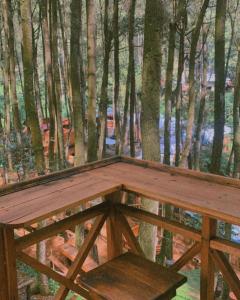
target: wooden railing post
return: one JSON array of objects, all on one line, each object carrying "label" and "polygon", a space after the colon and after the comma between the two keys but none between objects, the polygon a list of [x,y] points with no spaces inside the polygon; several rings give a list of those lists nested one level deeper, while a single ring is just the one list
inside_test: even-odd
[{"label": "wooden railing post", "polygon": [[202,237],[201,260],[201,278],[200,299],[203,300],[214,300],[214,274],[215,270],[213,261],[211,257],[210,251],[210,243],[211,239],[215,237],[216,233],[217,221],[205,216],[203,216],[202,233]]},{"label": "wooden railing post", "polygon": [[122,192],[118,191],[104,197],[109,204],[110,206],[110,213],[106,223],[107,227],[107,248],[108,258],[109,260],[114,258],[122,254],[122,233],[120,230],[117,220],[117,211],[115,205],[116,204],[121,202],[122,194]]},{"label": "wooden railing post", "polygon": [[0,227],[0,265],[1,269],[0,274],[0,300],[17,300],[18,298],[17,278],[16,263],[16,255],[14,239],[14,231],[12,228],[4,227]]}]

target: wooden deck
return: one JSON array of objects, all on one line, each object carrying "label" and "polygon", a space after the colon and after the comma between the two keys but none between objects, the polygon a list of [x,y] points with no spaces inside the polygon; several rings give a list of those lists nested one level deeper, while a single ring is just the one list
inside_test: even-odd
[{"label": "wooden deck", "polygon": [[[213,175],[165,166],[160,164],[123,157],[116,157],[109,159],[34,179],[30,181],[12,185],[0,190],[0,239],[4,247],[0,248],[0,264],[17,256],[26,262],[35,264],[20,251],[28,246],[63,230],[92,218],[97,217],[98,222],[95,228],[97,233],[108,216],[114,213],[120,219],[122,233],[133,251],[140,253],[141,249],[130,232],[125,216],[131,216],[150,223],[184,235],[196,241],[192,248],[172,268],[178,271],[190,259],[200,251],[202,255],[201,299],[212,299],[214,264],[219,268],[225,276],[231,288],[240,300],[240,284],[235,275],[229,275],[231,268],[222,253],[224,251],[240,255],[240,246],[231,242],[224,241],[216,237],[216,221],[220,220],[235,224],[240,225],[240,181]],[[140,210],[120,204],[120,200],[111,202],[120,191],[131,192],[164,203],[168,203],[180,208],[199,213],[203,216],[203,224],[202,231],[197,231],[189,227]],[[95,207],[39,230],[27,236],[14,241],[13,236],[14,228],[24,227],[71,208],[77,207],[81,204],[99,197],[105,197],[109,200]],[[74,276],[65,279],[54,278],[70,289],[74,289],[86,296],[86,292],[70,281]],[[109,258],[119,251],[119,242],[109,237]],[[52,273],[39,264],[35,263],[37,269],[54,277]],[[8,250],[11,244],[18,252],[10,251],[1,256],[1,252]],[[14,298],[1,298],[4,289],[0,288],[0,299],[16,299]],[[115,213],[110,209],[113,204]],[[12,287],[8,286],[9,294]],[[121,234],[118,234],[119,240],[121,240]],[[114,227],[109,232],[114,232]]]}]

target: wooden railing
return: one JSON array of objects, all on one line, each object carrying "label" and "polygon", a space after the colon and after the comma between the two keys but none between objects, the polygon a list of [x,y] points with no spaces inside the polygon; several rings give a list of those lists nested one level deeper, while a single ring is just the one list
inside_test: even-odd
[{"label": "wooden railing", "polygon": [[[13,258],[15,257],[40,272],[46,275],[59,283],[60,287],[55,297],[56,300],[65,299],[69,290],[73,291],[88,299],[90,298],[88,291],[79,284],[76,283],[76,279],[82,271],[81,268],[103,226],[106,220],[107,228],[107,242],[108,258],[110,259],[117,256],[123,252],[123,235],[132,253],[145,256],[137,240],[132,231],[127,219],[129,217],[158,226],[174,233],[178,233],[194,241],[193,245],[187,250],[185,254],[170,267],[173,271],[178,271],[183,267],[195,256],[200,253],[201,255],[201,287],[200,294],[202,300],[206,300],[214,299],[214,271],[220,271],[230,288],[238,299],[240,299],[240,283],[237,276],[224,253],[236,255],[240,255],[240,245],[217,237],[216,231],[217,225],[217,220],[210,218],[206,215],[202,215],[202,229],[199,231],[178,222],[166,219],[135,207],[131,207],[121,203],[122,195],[122,190],[106,196],[104,202],[46,227],[35,231],[23,237],[14,240],[11,229],[7,228],[1,228],[0,243],[4,247],[7,265],[5,267],[2,276],[6,276],[11,282],[15,272]],[[48,238],[93,218],[95,220],[93,225],[68,272],[65,277],[54,271],[49,267],[41,263],[24,252],[24,249],[32,245]],[[9,289],[0,300],[9,300],[17,299],[17,293]],[[0,294],[4,295],[4,290]]]},{"label": "wooden railing", "polygon": [[[140,221],[149,223],[165,229],[174,233],[180,234],[195,241],[188,251],[170,267],[173,271],[178,271],[183,267],[195,256],[200,253],[201,255],[201,288],[200,292],[202,300],[207,300],[214,299],[214,271],[220,271],[230,288],[238,299],[240,299],[240,283],[237,276],[224,253],[236,255],[240,255],[240,245],[217,237],[216,232],[217,220],[212,219],[203,214],[202,230],[200,231],[180,223],[166,219],[135,207],[131,207],[121,203],[121,196],[122,192],[119,191],[106,197],[106,201],[100,204],[41,229],[35,231],[23,237],[17,239],[12,245],[12,249],[7,249],[13,254],[15,248],[17,258],[42,273],[56,281],[61,285],[55,297],[56,300],[65,299],[69,289],[90,300],[88,291],[80,285],[76,283],[77,276],[82,272],[81,268],[103,225],[107,221],[107,242],[108,258],[110,259],[117,256],[122,253],[123,235],[131,252],[144,256],[143,252],[127,221],[127,217],[131,217]],[[51,268],[39,262],[25,253],[24,249],[40,241],[48,238],[93,218],[95,219],[94,223],[67,274],[65,277],[52,270]],[[12,266],[7,267],[9,279],[11,278]],[[17,298],[7,296],[4,300]],[[4,229],[7,236],[9,234],[8,229]]]}]

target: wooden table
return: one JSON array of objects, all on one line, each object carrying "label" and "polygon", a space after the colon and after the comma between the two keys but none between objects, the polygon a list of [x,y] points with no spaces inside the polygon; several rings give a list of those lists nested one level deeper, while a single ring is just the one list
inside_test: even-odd
[{"label": "wooden table", "polygon": [[[55,299],[64,299],[69,289],[79,293],[84,297],[88,297],[88,291],[74,282],[85,259],[105,221],[107,221],[108,245],[108,258],[113,258],[122,252],[122,236],[123,234],[133,252],[142,253],[141,249],[136,240],[125,217],[129,216],[164,228],[170,231],[181,234],[195,241],[194,245],[172,266],[172,270],[179,270],[200,251],[201,255],[201,299],[213,299],[214,272],[215,268],[220,270],[234,293],[240,300],[240,283],[222,251],[236,255],[240,255],[240,245],[216,237],[216,224],[218,220],[240,225],[240,181],[228,178],[177,168],[169,167],[156,163],[123,157],[115,157],[45,176],[25,182],[12,185],[0,190],[0,266],[4,271],[0,273],[0,300],[17,299],[16,266],[16,257],[62,284]],[[25,254],[22,250],[31,245],[95,217],[95,222],[66,277],[64,277]],[[191,211],[201,214],[203,218],[202,230],[198,231],[187,226],[121,203],[121,196],[123,192],[129,192]],[[91,208],[43,228],[37,230],[22,238],[14,239],[14,229],[25,227],[59,213],[100,197],[104,197],[106,201]]]}]

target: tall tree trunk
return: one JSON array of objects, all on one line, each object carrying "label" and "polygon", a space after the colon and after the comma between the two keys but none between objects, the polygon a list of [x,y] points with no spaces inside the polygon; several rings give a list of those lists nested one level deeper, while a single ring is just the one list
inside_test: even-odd
[{"label": "tall tree trunk", "polygon": [[21,122],[19,110],[17,94],[16,85],[16,75],[15,70],[16,66],[15,57],[15,45],[14,47],[15,41],[13,21],[12,1],[11,0],[5,1],[7,0],[3,0],[2,5],[4,21],[3,24],[4,24],[5,38],[5,43],[8,43],[8,49],[9,53],[7,59],[9,59],[10,86],[10,100],[12,105],[13,113],[13,123],[17,138],[17,143],[18,147],[21,147],[22,143],[21,132]]},{"label": "tall tree trunk", "polygon": [[197,19],[197,22],[192,34],[190,50],[189,69],[189,97],[188,118],[188,122],[186,132],[186,138],[182,155],[180,163],[181,168],[182,167],[186,167],[187,163],[188,156],[190,152],[192,141],[193,130],[195,115],[195,100],[196,96],[195,89],[195,63],[197,48],[200,32],[203,22],[206,11],[209,4],[209,0],[204,0],[202,7]]},{"label": "tall tree trunk", "polygon": [[131,1],[128,20],[129,18],[129,56],[130,74],[130,80],[131,84],[130,89],[130,123],[129,127],[130,133],[130,155],[135,158],[135,135],[134,133],[135,129],[134,118],[134,114],[136,99],[136,92],[135,71],[135,67],[134,46],[134,35],[135,21],[134,23],[135,18],[135,14],[136,0],[131,0]]},{"label": "tall tree trunk", "polygon": [[173,77],[174,57],[175,49],[176,27],[176,23],[171,22],[169,28],[169,35],[168,54],[168,58],[166,74],[165,96],[165,110],[164,131],[164,163],[170,165],[170,157],[171,153],[170,149],[171,139],[171,122],[172,100],[172,89]]},{"label": "tall tree trunk", "polygon": [[109,1],[107,0],[105,1],[104,16],[104,49],[103,70],[103,74],[102,79],[100,99],[99,108],[100,128],[98,146],[98,158],[101,159],[104,157],[105,147],[106,130],[107,122],[107,117],[108,95],[108,89],[109,67],[109,61],[111,48],[112,34],[109,27],[109,19],[108,15],[109,9]]},{"label": "tall tree trunk", "polygon": [[[141,122],[142,140],[143,158],[155,161],[160,161],[160,143],[159,126],[160,104],[160,96],[161,46],[161,21],[163,17],[162,14],[163,7],[161,2],[157,0],[146,0],[145,16],[144,39],[143,70],[142,75],[142,103]],[[140,243],[146,255],[149,259],[155,260],[156,252],[156,240],[157,228],[149,224],[143,223],[140,226]],[[142,199],[143,208],[158,214],[159,203],[148,199]]]},{"label": "tall tree trunk", "polygon": [[88,162],[97,160],[97,143],[96,120],[96,23],[95,0],[86,0],[87,16],[87,39],[88,49],[87,53],[88,57]]},{"label": "tall tree trunk", "polygon": [[116,145],[116,154],[119,154],[120,148],[120,126],[119,105],[119,96],[120,80],[119,59],[119,23],[118,25],[119,19],[119,0],[114,0],[114,4],[113,23],[113,29],[114,49],[114,102],[113,100],[114,108],[115,127]]},{"label": "tall tree trunk", "polygon": [[216,7],[215,33],[215,89],[214,112],[214,135],[212,153],[210,171],[217,174],[220,173],[222,152],[223,148],[224,129],[225,121],[225,31],[226,9],[226,0],[218,0]]},{"label": "tall tree trunk", "polygon": [[30,128],[31,134],[32,147],[34,152],[35,158],[36,168],[39,174],[44,174],[45,164],[44,160],[42,138],[34,99],[34,91],[33,80],[34,76],[33,61],[32,36],[31,13],[31,0],[21,0],[20,4],[22,24],[22,35],[23,45],[22,49],[24,72],[24,95],[25,107],[27,119],[27,124]]},{"label": "tall tree trunk", "polygon": [[203,47],[202,54],[202,59],[203,67],[201,85],[201,92],[200,103],[197,122],[196,129],[194,145],[194,169],[196,170],[200,170],[200,159],[201,141],[202,127],[203,127],[205,111],[205,107],[207,92],[207,81],[208,61],[208,54],[206,42],[208,31],[206,26],[203,26],[203,43],[206,43]]},{"label": "tall tree trunk", "polygon": [[184,0],[183,6],[183,10],[182,16],[180,20],[180,34],[179,49],[178,62],[177,81],[176,88],[174,93],[175,101],[175,117],[176,121],[175,126],[176,151],[175,158],[175,165],[178,166],[180,162],[181,146],[181,109],[182,87],[182,76],[184,69],[184,63],[185,59],[184,58],[185,38],[185,34],[187,26],[187,9],[186,0]]},{"label": "tall tree trunk", "polygon": [[44,49],[44,61],[46,73],[47,96],[48,103],[49,119],[49,142],[48,151],[49,169],[52,170],[55,168],[54,145],[55,143],[55,111],[53,91],[53,86],[52,63],[52,59],[50,43],[50,36],[48,20],[48,12],[49,0],[41,0],[42,24],[42,29]]},{"label": "tall tree trunk", "polygon": [[240,178],[240,45],[238,45],[238,60],[236,74],[236,80],[234,96],[233,118],[234,138],[233,144],[234,156],[234,171],[233,173],[235,178]]},{"label": "tall tree trunk", "polygon": [[80,32],[82,13],[82,2],[78,0],[72,0],[71,5],[71,31],[70,54],[70,62],[72,95],[73,115],[74,136],[75,140],[75,150],[74,165],[76,166],[84,164],[85,160],[84,135],[83,113],[84,111],[83,107],[84,103],[81,101],[80,80],[80,61],[79,63],[80,55],[80,43],[79,45]]},{"label": "tall tree trunk", "polygon": [[62,95],[61,86],[60,73],[59,64],[58,57],[59,59],[58,42],[58,25],[57,4],[57,0],[51,0],[51,19],[52,25],[51,23],[52,45],[51,43],[52,51],[52,57],[53,71],[54,95],[53,93],[54,99],[55,109],[56,117],[55,115],[56,121],[57,144],[58,156],[59,168],[61,169],[65,167],[66,161],[65,157],[64,140],[63,135],[62,116],[62,112],[61,93]]}]

